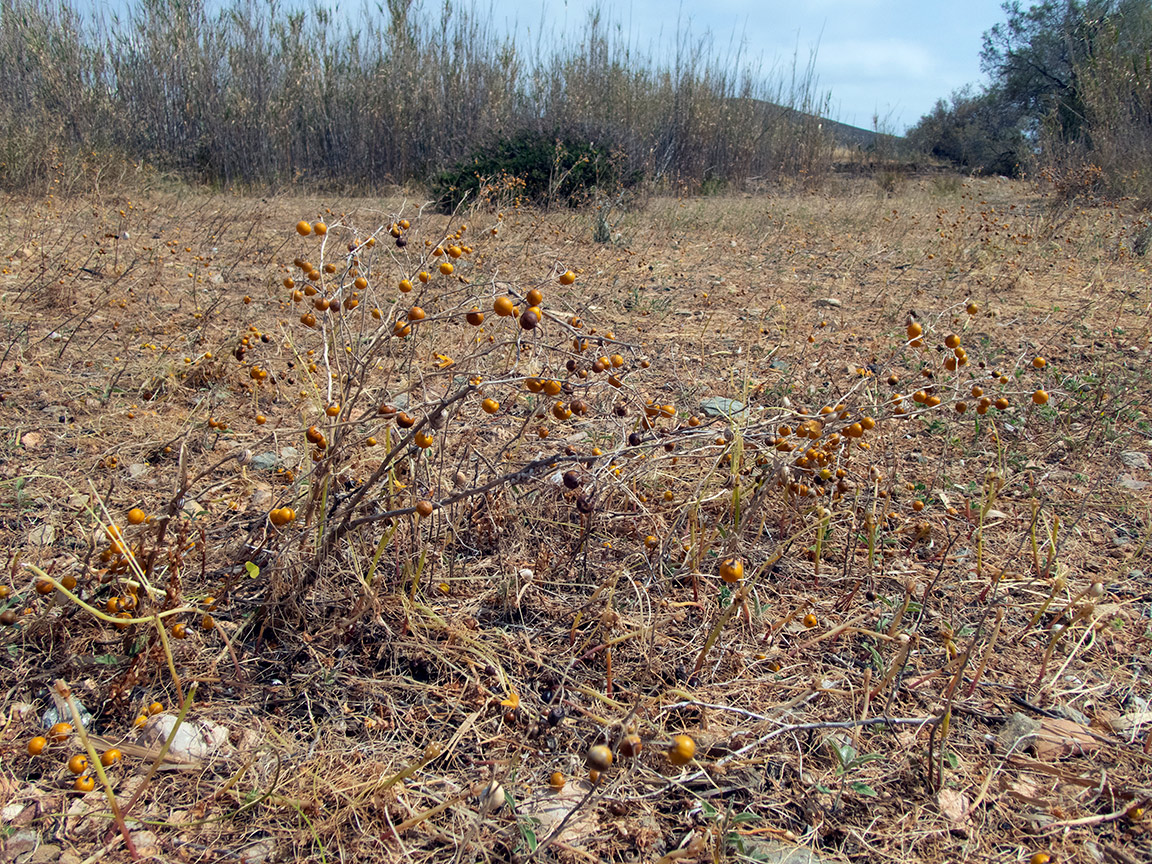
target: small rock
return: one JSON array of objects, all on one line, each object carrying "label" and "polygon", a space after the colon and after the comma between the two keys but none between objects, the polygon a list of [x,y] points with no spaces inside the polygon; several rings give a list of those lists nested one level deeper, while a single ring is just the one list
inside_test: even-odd
[{"label": "small rock", "polygon": [[199,514],[206,511],[196,500],[190,498],[186,498],[181,508],[184,513],[189,516],[194,518]]},{"label": "small rock", "polygon": [[820,298],[815,301],[815,305],[818,307],[827,308],[842,308],[842,303],[839,299],[833,298]]},{"label": "small rock", "polygon": [[156,834],[150,831],[142,830],[130,832],[130,835],[133,845],[140,856],[146,858],[159,856],[161,851],[159,840]]},{"label": "small rock", "polygon": [[265,487],[256,487],[251,494],[249,501],[249,505],[252,509],[259,510],[264,510],[268,508],[272,501],[272,495],[270,490]]},{"label": "small rock", "polygon": [[30,545],[37,546],[50,546],[55,542],[56,534],[56,530],[54,526],[50,524],[43,524],[31,530],[28,535],[28,541]]},{"label": "small rock", "polygon": [[17,864],[47,864],[58,861],[61,851],[61,847],[54,844],[42,844],[35,849],[31,854],[19,859]]},{"label": "small rock", "polygon": [[746,406],[740,401],[723,397],[711,397],[700,402],[700,410],[707,416],[715,418],[725,418],[739,415],[746,411]]},{"label": "small rock", "polygon": [[769,864],[831,864],[838,859],[824,856],[807,847],[785,843],[772,839],[747,838],[744,843],[744,852],[748,859]]},{"label": "small rock", "polygon": [[25,260],[33,255],[32,249],[28,247],[22,247],[16,251],[14,257],[18,260]]},{"label": "small rock", "polygon": [[16,832],[7,838],[3,846],[3,852],[7,855],[7,860],[14,861],[18,856],[30,854],[36,847],[39,841],[38,833],[29,829],[25,829]]},{"label": "small rock", "polygon": [[[44,728],[48,729],[60,722],[73,723],[71,711],[66,708],[62,711],[54,705],[44,712],[41,719]],[[73,698],[76,703],[81,722],[86,730],[91,726],[92,715],[74,693]]]},{"label": "small rock", "polygon": [[997,741],[1001,751],[1022,751],[1032,743],[1039,731],[1041,726],[1040,722],[1020,712],[1014,712],[1009,718],[1004,727],[997,736]]},{"label": "small rock", "polygon": [[1099,749],[1100,745],[1095,736],[1084,725],[1067,720],[1044,717],[1041,721],[1041,727],[1034,742],[1037,759],[1051,761],[1072,755],[1076,756],[1085,755]]},{"label": "small rock", "polygon": [[1150,465],[1148,454],[1138,451],[1125,451],[1120,454],[1120,458],[1123,464],[1128,468],[1132,470],[1148,470],[1152,469],[1152,465]]},{"label": "small rock", "polygon": [[[203,760],[223,746],[228,740],[228,732],[225,728],[206,721],[192,721],[186,719],[178,728],[169,750],[169,755],[178,761],[193,762]],[[150,718],[141,731],[137,742],[142,746],[159,748],[172,732],[177,720],[177,716],[166,712],[157,714]]]},{"label": "small rock", "polygon": [[22,445],[29,450],[34,449],[42,443],[44,438],[43,434],[38,432],[29,432],[24,434],[21,440]]},{"label": "small rock", "polygon": [[1131,491],[1142,491],[1148,488],[1152,487],[1152,483],[1139,480],[1127,474],[1123,474],[1116,480],[1116,485],[1124,489]]},{"label": "small rock", "polygon": [[272,471],[281,465],[279,454],[273,451],[270,451],[258,454],[251,459],[251,467],[257,470]]},{"label": "small rock", "polygon": [[274,842],[270,839],[262,839],[241,848],[237,850],[239,859],[247,864],[261,864],[274,856],[276,849]]},{"label": "small rock", "polygon": [[129,476],[133,479],[138,479],[144,475],[149,471],[149,466],[144,463],[133,463],[128,466],[128,470]]},{"label": "small rock", "polygon": [[971,820],[969,814],[971,802],[967,794],[952,789],[944,788],[938,794],[938,803],[942,813],[952,824],[953,829],[966,830],[970,824]]}]

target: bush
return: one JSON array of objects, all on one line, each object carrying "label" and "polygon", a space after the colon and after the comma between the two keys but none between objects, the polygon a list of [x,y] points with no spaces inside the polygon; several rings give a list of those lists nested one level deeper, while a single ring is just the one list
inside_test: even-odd
[{"label": "bush", "polygon": [[968,170],[1017,177],[1030,157],[1028,142],[1020,128],[1019,116],[991,89],[975,95],[965,89],[953,94],[949,103],[939,99],[932,112],[925,115],[907,134],[907,140],[914,148]]},{"label": "bush", "polygon": [[520,197],[534,204],[546,207],[559,202],[574,206],[591,199],[596,190],[614,191],[622,187],[633,187],[640,179],[640,172],[623,169],[621,159],[606,147],[583,139],[545,134],[530,130],[522,130],[509,137],[503,137],[490,144],[478,148],[468,157],[434,176],[431,182],[431,193],[442,212],[450,213],[464,200],[474,201],[487,194],[485,188],[515,189]]}]

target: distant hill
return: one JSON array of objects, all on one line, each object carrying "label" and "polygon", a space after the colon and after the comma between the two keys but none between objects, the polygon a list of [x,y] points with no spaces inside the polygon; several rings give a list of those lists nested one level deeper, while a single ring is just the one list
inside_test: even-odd
[{"label": "distant hill", "polygon": [[823,130],[828,132],[837,146],[865,150],[874,148],[878,138],[886,138],[892,141],[902,141],[901,136],[883,135],[872,130],[850,125],[831,119],[815,116],[792,108],[761,100],[749,100],[768,115],[792,117],[796,123],[814,121],[820,124]]}]

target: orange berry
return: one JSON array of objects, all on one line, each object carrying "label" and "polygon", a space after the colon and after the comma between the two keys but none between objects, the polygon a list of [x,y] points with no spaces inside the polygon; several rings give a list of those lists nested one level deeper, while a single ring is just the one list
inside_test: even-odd
[{"label": "orange berry", "polygon": [[515,305],[511,299],[506,296],[496,297],[493,304],[493,308],[497,315],[501,317],[509,317],[513,315],[515,311]]},{"label": "orange berry", "polygon": [[589,749],[587,756],[587,762],[590,767],[599,771],[603,771],[610,767],[613,761],[613,755],[611,749],[604,745],[595,745]]},{"label": "orange berry", "polygon": [[688,735],[681,734],[673,737],[671,746],[668,751],[668,756],[669,760],[672,764],[680,766],[688,764],[694,757],[697,749],[695,741]]},{"label": "orange berry", "polygon": [[146,512],[139,508],[132,508],[127,515],[127,520],[130,525],[139,525],[146,521],[147,517]]},{"label": "orange berry", "polygon": [[72,735],[73,731],[73,727],[70,723],[64,722],[59,722],[52,726],[49,732],[49,736],[53,741],[62,742]]},{"label": "orange berry", "polygon": [[306,236],[312,233],[312,227],[310,223],[304,220],[300,220],[296,225],[296,231],[302,236]]},{"label": "orange berry", "polygon": [[100,759],[102,767],[109,767],[123,760],[123,754],[118,748],[110,748],[102,754]]},{"label": "orange berry", "polygon": [[77,775],[82,774],[87,769],[89,764],[88,759],[84,754],[77,753],[68,760],[67,766],[70,772]]},{"label": "orange berry", "polygon": [[561,285],[570,285],[574,283],[576,278],[576,274],[573,271],[569,270],[559,276],[558,280]]},{"label": "orange berry", "polygon": [[1032,401],[1037,405],[1044,405],[1049,401],[1049,397],[1046,391],[1042,389],[1037,389],[1032,395]]},{"label": "orange berry", "polygon": [[1039,369],[1043,369],[1046,365],[1046,359],[1040,356],[1038,356],[1033,359],[1032,364],[1034,368]]},{"label": "orange berry", "polygon": [[454,271],[454,267],[449,261],[444,261],[439,264],[438,269],[441,274],[446,276],[451,275]]},{"label": "orange berry", "polygon": [[744,577],[744,566],[742,561],[737,558],[733,558],[724,561],[720,566],[719,572],[723,581],[730,584],[739,582]]},{"label": "orange berry", "polygon": [[48,746],[48,739],[42,736],[36,736],[29,740],[27,747],[28,754],[33,756],[38,755]]}]

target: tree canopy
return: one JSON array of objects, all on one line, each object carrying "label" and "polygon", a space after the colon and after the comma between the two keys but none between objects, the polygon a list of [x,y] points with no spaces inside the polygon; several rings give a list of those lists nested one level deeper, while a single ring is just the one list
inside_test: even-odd
[{"label": "tree canopy", "polygon": [[[908,133],[912,141],[926,151],[971,169],[1015,174],[1046,149],[1074,146],[1081,154],[1098,147],[1101,135],[1117,131],[1107,125],[1101,100],[1114,98],[1116,89],[1127,106],[1123,123],[1146,123],[1139,91],[1148,85],[1152,40],[1152,3],[1147,0],[1046,0],[1025,7],[1019,2],[1004,2],[1005,19],[985,31],[980,61],[990,83],[975,92],[970,88],[954,93],[950,103],[943,100]],[[1108,122],[1119,122],[1116,110],[1109,110]]]}]

